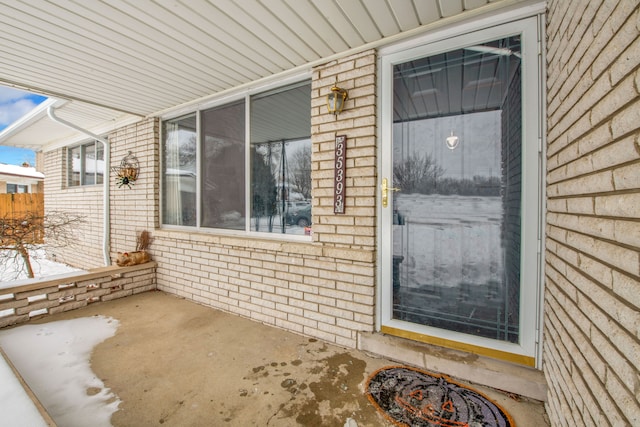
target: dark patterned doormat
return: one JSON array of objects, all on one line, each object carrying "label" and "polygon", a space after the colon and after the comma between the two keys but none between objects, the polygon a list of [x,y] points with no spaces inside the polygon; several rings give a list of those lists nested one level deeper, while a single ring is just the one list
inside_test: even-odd
[{"label": "dark patterned doormat", "polygon": [[391,421],[398,426],[412,427],[515,427],[513,420],[507,412],[481,393],[455,382],[443,375],[434,374],[407,367],[385,367],[375,372],[367,381],[366,390],[370,401]]}]

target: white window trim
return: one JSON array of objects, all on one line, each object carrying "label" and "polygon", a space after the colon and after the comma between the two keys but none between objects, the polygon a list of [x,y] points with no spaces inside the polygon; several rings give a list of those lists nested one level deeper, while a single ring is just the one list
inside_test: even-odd
[{"label": "white window trim", "polygon": [[[214,99],[209,99],[205,102],[198,104],[192,104],[187,107],[178,108],[170,111],[160,116],[161,122],[186,116],[196,114],[196,129],[198,137],[201,132],[201,112],[213,108],[226,105],[244,99],[245,105],[249,105],[251,96],[291,85],[306,80],[312,80],[312,72],[304,71],[276,80],[251,87],[246,87],[225,93]],[[225,236],[258,238],[272,240],[288,241],[311,242],[314,237],[306,235],[287,234],[251,231],[251,223],[249,219],[245,223],[245,230],[233,230],[200,226],[201,212],[201,144],[198,139],[196,150],[197,155],[196,174],[197,178],[196,185],[197,222],[196,226],[187,226],[167,224],[163,224],[163,180],[160,178],[159,216],[160,228],[169,231],[173,230],[183,232],[221,235]],[[246,148],[250,147],[250,108],[245,108],[245,140]],[[161,123],[159,140],[160,148],[160,176],[164,170],[163,155],[164,127]],[[245,191],[245,218],[250,218],[250,191]],[[245,171],[250,171],[250,157],[245,154]],[[246,185],[250,186],[250,179]]]},{"label": "white window trim", "polygon": [[[66,189],[87,188],[97,186],[103,186],[105,179],[109,179],[110,170],[103,171],[103,183],[97,183],[97,169],[94,173],[94,178],[96,182],[92,184],[83,184],[85,167],[86,162],[84,160],[84,149],[82,148],[93,143],[96,148],[102,144],[99,140],[89,139],[75,144],[64,147],[65,149],[64,161],[66,165],[66,175],[65,179]],[[80,185],[72,185],[71,182],[72,165],[69,161],[70,152],[74,149],[80,147],[81,155]],[[106,164],[105,165],[105,169],[109,169]],[[104,150],[103,155],[104,157]]]}]

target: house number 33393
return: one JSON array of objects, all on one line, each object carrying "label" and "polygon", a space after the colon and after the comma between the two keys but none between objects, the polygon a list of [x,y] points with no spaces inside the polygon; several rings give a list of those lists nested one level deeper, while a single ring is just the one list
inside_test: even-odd
[{"label": "house number 33393", "polygon": [[346,164],[346,135],[336,136],[335,143],[335,160],[334,183],[334,213],[339,214],[343,214],[345,209],[345,186]]}]

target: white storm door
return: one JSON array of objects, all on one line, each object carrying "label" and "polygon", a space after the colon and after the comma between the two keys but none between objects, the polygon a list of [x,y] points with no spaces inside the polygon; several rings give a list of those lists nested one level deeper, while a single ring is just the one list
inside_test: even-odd
[{"label": "white storm door", "polygon": [[540,292],[541,182],[538,28],[536,17],[384,55],[381,59],[382,103],[380,205],[382,222],[381,235],[381,331],[501,358],[535,367]]}]

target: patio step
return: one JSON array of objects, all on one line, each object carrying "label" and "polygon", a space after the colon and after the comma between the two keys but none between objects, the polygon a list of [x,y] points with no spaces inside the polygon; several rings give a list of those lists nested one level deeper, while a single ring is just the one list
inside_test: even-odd
[{"label": "patio step", "polygon": [[358,342],[358,346],[360,350],[429,371],[444,374],[456,379],[474,383],[533,399],[539,401],[547,401],[547,384],[542,371],[524,366],[486,357],[414,341],[403,338],[377,333],[368,333],[360,332]]}]

